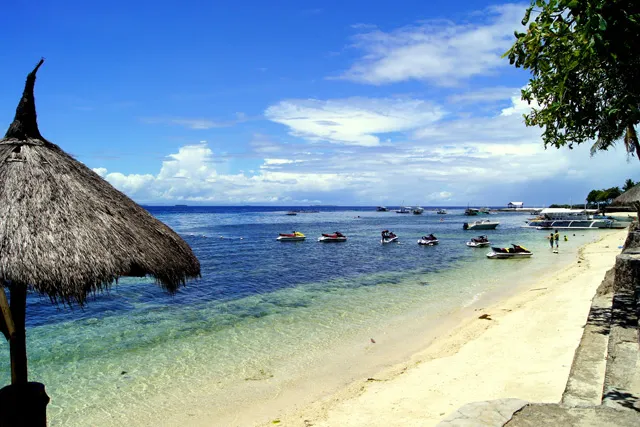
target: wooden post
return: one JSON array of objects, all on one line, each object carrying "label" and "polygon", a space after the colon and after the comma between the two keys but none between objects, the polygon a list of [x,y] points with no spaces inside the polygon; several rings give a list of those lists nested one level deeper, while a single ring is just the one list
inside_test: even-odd
[{"label": "wooden post", "polygon": [[15,332],[15,328],[8,301],[4,288],[4,283],[0,282],[0,308],[1,314],[0,318],[2,325],[2,331],[8,341]]},{"label": "wooden post", "polygon": [[21,427],[25,426],[46,427],[46,407],[49,402],[43,383],[28,382],[26,343],[26,332],[25,323],[27,287],[23,285],[9,284],[10,301],[8,305],[5,292],[0,282],[0,307],[1,315],[9,336],[12,380],[12,384],[0,389],[0,427]]},{"label": "wooden post", "polygon": [[19,385],[26,384],[28,380],[27,367],[26,336],[25,320],[26,310],[26,300],[27,290],[25,285],[10,285],[10,307],[14,325],[16,330],[10,339],[10,353],[11,363],[12,385]]}]

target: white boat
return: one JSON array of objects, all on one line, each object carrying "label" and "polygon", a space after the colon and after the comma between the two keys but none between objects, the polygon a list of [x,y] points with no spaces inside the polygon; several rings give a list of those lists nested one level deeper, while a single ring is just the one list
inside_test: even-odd
[{"label": "white boat", "polygon": [[376,211],[381,212],[387,212],[389,209],[387,207],[383,206],[377,206],[376,209]]},{"label": "white boat", "polygon": [[500,223],[496,221],[484,220],[480,220],[472,222],[463,224],[463,230],[491,230],[496,228]]},{"label": "white boat", "polygon": [[321,237],[317,238],[319,242],[345,242],[348,238],[341,233],[336,231],[335,233],[329,234],[325,234],[323,233]]},{"label": "white boat", "polygon": [[412,210],[413,215],[414,214],[417,215],[421,215],[424,211],[425,210],[421,207],[417,207]]},{"label": "white boat", "polygon": [[436,214],[447,214],[447,213],[446,209],[438,209],[436,212]]},{"label": "white boat", "polygon": [[512,244],[512,248],[502,248],[492,247],[492,252],[487,253],[487,257],[491,259],[496,259],[519,258],[529,258],[534,254],[527,249],[521,246],[516,244]]},{"label": "white boat", "polygon": [[398,236],[388,230],[384,230],[382,233],[381,243],[384,244],[395,242],[398,240]]},{"label": "white boat", "polygon": [[400,207],[397,211],[396,209],[396,213],[403,214],[407,214],[411,213],[412,209],[411,207]]},{"label": "white boat", "polygon": [[280,233],[276,240],[281,241],[301,241],[305,240],[306,236],[303,233],[295,231],[291,233]]},{"label": "white boat", "polygon": [[486,247],[490,245],[490,242],[487,237],[487,236],[482,235],[484,236],[479,236],[471,239],[471,240],[465,243],[469,247],[477,248]]},{"label": "white boat", "polygon": [[433,246],[438,244],[439,240],[432,234],[428,235],[430,236],[423,236],[417,241],[418,245],[427,246]]},{"label": "white boat", "polygon": [[540,211],[540,216],[532,220],[529,220],[526,227],[532,227],[538,229],[589,229],[612,228],[618,228],[614,220],[603,218],[594,218],[593,214],[597,210],[581,209],[553,208],[547,208]]}]

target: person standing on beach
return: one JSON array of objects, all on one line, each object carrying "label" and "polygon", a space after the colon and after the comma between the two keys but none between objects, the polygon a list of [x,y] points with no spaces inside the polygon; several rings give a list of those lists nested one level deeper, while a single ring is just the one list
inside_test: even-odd
[{"label": "person standing on beach", "polygon": [[554,236],[553,232],[551,233],[550,233],[549,237],[548,237],[551,249],[553,249],[554,240]]},{"label": "person standing on beach", "polygon": [[555,232],[554,237],[556,249],[559,247],[559,242],[560,236],[558,231],[556,228]]}]

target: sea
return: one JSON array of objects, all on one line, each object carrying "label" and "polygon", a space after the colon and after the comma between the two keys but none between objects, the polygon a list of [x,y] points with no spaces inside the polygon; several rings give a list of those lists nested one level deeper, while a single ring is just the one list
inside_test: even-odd
[{"label": "sea", "polygon": [[[599,238],[602,230],[563,231],[558,255],[550,251],[545,231],[523,228],[529,214],[503,213],[474,217],[463,216],[464,207],[449,207],[447,215],[437,215],[432,207],[420,215],[377,212],[374,207],[253,207],[150,207],[148,211],[183,236],[201,262],[202,275],[171,296],[155,285],[153,278],[123,278],[107,292],[91,296],[84,307],[53,305],[47,297],[29,294],[27,305],[27,333],[30,380],[44,383],[51,398],[47,414],[51,426],[169,425],[181,416],[209,414],[212,420],[226,420],[239,410],[298,395],[314,400],[379,369],[401,362],[428,343],[429,332],[459,311],[483,303],[485,298],[508,294],[517,286],[541,280],[575,260],[578,247]],[[486,258],[487,249],[468,248],[464,242],[479,234],[487,234],[493,246],[523,245],[534,252],[533,258],[520,260],[494,260]],[[487,218],[501,222],[496,230],[464,231],[463,222]],[[10,384],[9,344],[0,345],[0,382]],[[349,238],[345,243],[320,243],[318,236],[339,230]],[[304,242],[276,242],[277,234],[299,231],[308,236]],[[381,245],[380,232],[387,228],[399,236],[398,243]],[[433,247],[418,246],[417,239],[432,232],[441,242]],[[286,215],[288,210],[300,210],[296,216]]]}]

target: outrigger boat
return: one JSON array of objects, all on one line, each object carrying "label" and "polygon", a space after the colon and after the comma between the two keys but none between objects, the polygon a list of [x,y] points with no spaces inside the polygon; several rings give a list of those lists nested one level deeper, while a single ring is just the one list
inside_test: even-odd
[{"label": "outrigger boat", "polygon": [[383,244],[395,242],[398,240],[398,236],[388,230],[384,230],[381,234],[382,234],[381,243]]},{"label": "outrigger boat", "polygon": [[486,255],[489,258],[503,259],[506,258],[529,258],[534,254],[527,249],[521,246],[516,244],[512,244],[512,248],[502,248],[492,247],[492,251]]},{"label": "outrigger boat", "polygon": [[303,233],[295,231],[291,233],[280,233],[276,240],[281,241],[301,241],[305,240],[306,236]]},{"label": "outrigger boat", "polygon": [[487,236],[483,235],[471,239],[471,240],[465,243],[469,247],[475,247],[473,248],[480,247],[485,247],[490,245],[490,241],[488,240]]},{"label": "outrigger boat", "polygon": [[432,234],[431,234],[427,236],[423,236],[419,239],[417,243],[420,245],[427,246],[433,246],[438,244],[439,240]]},{"label": "outrigger boat", "polygon": [[335,233],[331,234],[327,234],[323,233],[321,237],[317,238],[319,242],[345,242],[348,238],[341,233],[337,231]]}]

